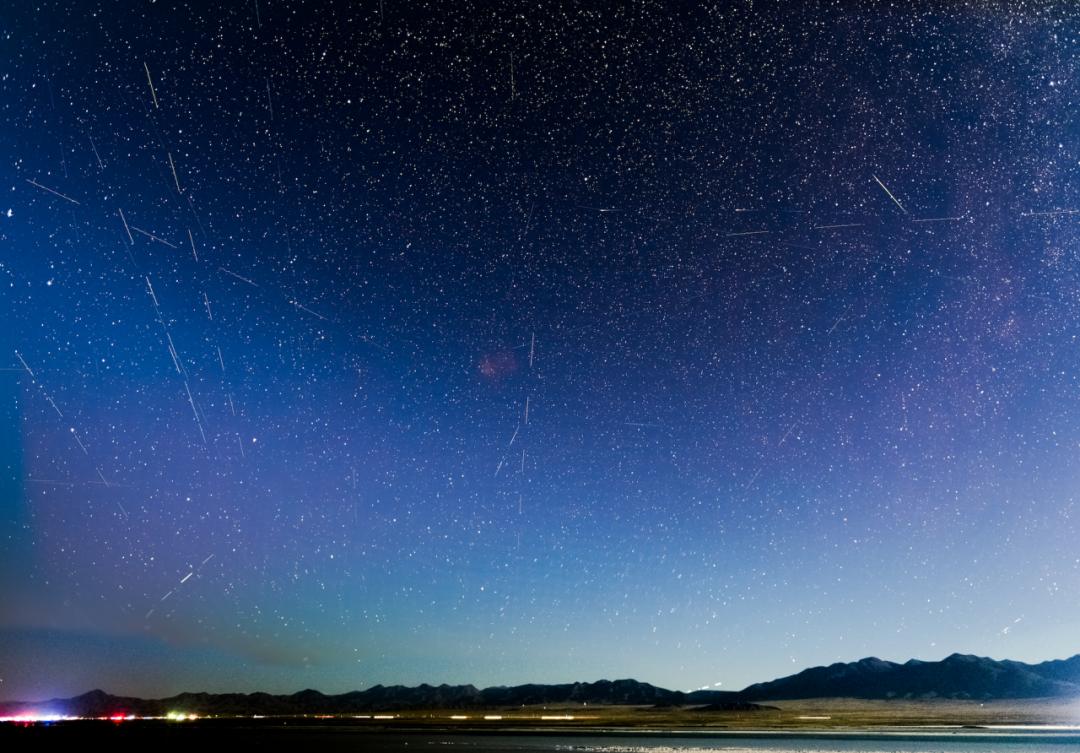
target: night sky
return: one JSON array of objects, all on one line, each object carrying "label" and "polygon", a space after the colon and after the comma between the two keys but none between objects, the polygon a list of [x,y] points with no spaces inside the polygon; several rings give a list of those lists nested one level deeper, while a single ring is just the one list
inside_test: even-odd
[{"label": "night sky", "polygon": [[91,690],[158,696],[185,690],[345,691],[380,684],[559,682],[629,677],[676,689],[737,688],[818,664],[864,657],[940,659],[954,650],[1031,661],[1080,651],[1080,17],[1073,2],[618,4],[454,2],[26,2],[9,4],[0,31],[0,698],[36,699]]}]

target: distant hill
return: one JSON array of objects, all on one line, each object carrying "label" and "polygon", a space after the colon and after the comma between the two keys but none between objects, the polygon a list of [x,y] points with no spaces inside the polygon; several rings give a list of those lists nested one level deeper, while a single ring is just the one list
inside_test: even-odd
[{"label": "distant hill", "polygon": [[161,717],[172,711],[205,715],[267,715],[344,714],[413,709],[468,709],[570,704],[650,706],[660,708],[693,706],[702,711],[757,711],[769,708],[762,701],[839,697],[867,699],[930,699],[934,698],[988,700],[1080,696],[1080,656],[1034,664],[955,654],[936,662],[913,660],[900,664],[871,657],[858,661],[811,668],[790,676],[750,686],[739,692],[702,690],[690,692],[668,690],[631,679],[550,685],[532,684],[478,689],[471,685],[378,686],[333,696],[309,689],[291,695],[185,693],[162,699],[144,699],[113,696],[98,689],[73,698],[36,702],[0,702],[0,716],[41,713],[89,717],[129,714]]},{"label": "distant hill", "polygon": [[132,714],[140,716],[163,716],[170,712],[194,713],[201,715],[273,715],[340,714],[424,708],[445,709],[492,708],[544,704],[707,706],[751,711],[761,707],[741,700],[734,691],[698,691],[687,693],[663,689],[649,684],[627,679],[623,680],[551,685],[532,684],[509,687],[493,687],[480,690],[471,685],[375,686],[369,689],[330,696],[311,689],[289,695],[184,693],[165,699],[144,699],[119,697],[97,690],[72,698],[31,703],[19,702],[0,703],[0,717],[47,711],[61,715],[98,717],[116,714]]},{"label": "distant hill", "polygon": [[749,701],[830,697],[849,697],[865,699],[925,698],[975,699],[980,700],[1080,696],[1080,656],[1035,664],[958,654],[952,654],[943,660],[935,662],[911,660],[901,664],[870,657],[851,663],[840,663],[807,669],[791,676],[749,686],[740,693],[741,697]]}]

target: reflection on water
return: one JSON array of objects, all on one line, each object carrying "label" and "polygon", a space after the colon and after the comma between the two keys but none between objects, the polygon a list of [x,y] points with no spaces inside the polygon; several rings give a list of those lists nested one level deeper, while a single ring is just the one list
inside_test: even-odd
[{"label": "reflection on water", "polygon": [[1075,728],[1048,727],[1014,732],[1001,731],[871,733],[812,735],[777,733],[763,733],[759,736],[726,734],[703,737],[641,736],[539,737],[494,736],[429,739],[424,744],[466,748],[473,751],[556,751],[563,753],[751,753],[768,751],[772,753],[976,753],[983,750],[992,753],[1077,753],[1080,749],[1080,735]]},{"label": "reflection on water", "polygon": [[166,742],[170,748],[196,748],[200,746],[257,748],[274,747],[307,750],[373,753],[436,751],[477,753],[893,753],[1080,753],[1080,730],[1071,727],[951,729],[810,733],[774,732],[668,732],[663,734],[633,733],[616,730],[568,735],[544,733],[459,733],[420,731],[379,732],[352,726],[284,723],[263,726],[246,723],[207,723],[201,722],[179,724],[134,722],[118,725],[105,722],[81,722],[26,726],[0,725],[0,749],[25,749],[38,743],[92,747],[96,742],[114,749],[145,749]]}]

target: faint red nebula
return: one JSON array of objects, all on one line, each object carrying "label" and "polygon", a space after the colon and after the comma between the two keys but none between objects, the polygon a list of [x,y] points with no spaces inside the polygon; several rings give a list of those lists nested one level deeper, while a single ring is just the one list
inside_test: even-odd
[{"label": "faint red nebula", "polygon": [[496,382],[503,380],[517,371],[518,367],[518,361],[513,351],[504,350],[496,352],[487,353],[482,356],[478,364],[479,373],[485,379]]}]

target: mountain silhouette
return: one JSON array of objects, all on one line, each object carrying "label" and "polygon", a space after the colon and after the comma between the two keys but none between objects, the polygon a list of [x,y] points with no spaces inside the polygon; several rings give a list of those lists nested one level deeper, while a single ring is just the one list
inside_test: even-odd
[{"label": "mountain silhouette", "polygon": [[940,661],[910,660],[902,664],[869,657],[857,661],[810,668],[790,676],[751,685],[741,691],[674,691],[630,679],[558,684],[530,684],[479,689],[472,685],[375,686],[369,689],[330,696],[309,688],[287,696],[264,693],[182,693],[162,700],[115,696],[98,689],[72,698],[35,702],[0,702],[0,717],[38,713],[90,717],[130,714],[138,716],[164,716],[170,712],[203,715],[269,715],[339,714],[418,709],[469,709],[571,704],[648,706],[655,708],[695,707],[702,711],[756,711],[769,708],[758,703],[764,701],[843,697],[866,699],[958,699],[987,700],[1080,697],[1080,656],[1034,664],[954,653]]},{"label": "mountain silhouette", "polygon": [[309,688],[290,695],[230,693],[226,694],[184,693],[161,699],[143,699],[112,696],[98,689],[73,698],[35,702],[0,702],[0,716],[15,716],[34,712],[96,717],[124,714],[140,716],[163,716],[171,712],[205,715],[276,715],[337,714],[416,709],[454,709],[516,707],[528,705],[664,705],[670,707],[693,705],[746,710],[756,710],[758,705],[743,702],[734,691],[696,691],[689,693],[669,690],[633,680],[622,680],[550,685],[536,684],[491,687],[481,690],[471,685],[422,685],[415,687],[377,685],[366,690],[330,696]]},{"label": "mountain silhouette", "polygon": [[809,668],[793,675],[747,687],[739,694],[747,701],[767,700],[848,697],[866,699],[911,698],[940,698],[985,700],[1080,696],[1080,655],[1067,659],[1031,664],[955,653],[938,662],[921,661],[913,659],[901,664],[870,657],[856,662]]}]

